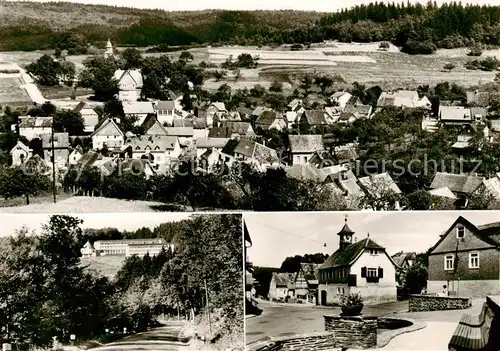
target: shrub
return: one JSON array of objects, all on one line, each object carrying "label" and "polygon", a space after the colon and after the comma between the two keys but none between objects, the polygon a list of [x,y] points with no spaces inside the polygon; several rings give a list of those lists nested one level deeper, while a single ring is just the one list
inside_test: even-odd
[{"label": "shrub", "polygon": [[483,48],[481,44],[479,43],[474,43],[470,48],[470,52],[466,55],[471,56],[481,56],[483,51]]},{"label": "shrub", "polygon": [[341,296],[339,305],[342,307],[356,307],[363,306],[363,299],[360,293],[350,293]]},{"label": "shrub", "polygon": [[412,40],[408,40],[403,46],[401,51],[412,55],[421,54],[433,54],[437,49],[437,47],[431,41],[419,42],[421,41]]}]

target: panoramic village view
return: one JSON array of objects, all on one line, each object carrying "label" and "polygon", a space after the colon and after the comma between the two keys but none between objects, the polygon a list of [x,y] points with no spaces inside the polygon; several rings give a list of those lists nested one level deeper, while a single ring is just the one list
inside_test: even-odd
[{"label": "panoramic village view", "polygon": [[292,11],[222,11],[171,12],[68,3],[4,2],[0,4],[0,65],[1,147],[0,193],[5,211],[184,211],[234,209],[261,211],[288,210],[361,210],[498,209],[500,197],[499,154],[500,113],[499,34],[500,8],[493,6],[445,4],[376,3],[329,13]]},{"label": "panoramic village view", "polygon": [[498,350],[500,343],[498,334],[500,305],[500,240],[500,218],[496,212],[454,212],[392,212],[386,215],[380,212],[343,214],[339,213],[308,213],[244,214],[246,268],[245,281],[246,350],[353,350],[372,349],[405,350]]},{"label": "panoramic village view", "polygon": [[244,350],[243,321],[243,275],[241,215],[185,215],[150,213],[124,214],[36,215],[1,214],[2,231],[0,253],[0,343],[3,351],[40,350],[74,351],[91,349],[99,351],[146,350]]}]

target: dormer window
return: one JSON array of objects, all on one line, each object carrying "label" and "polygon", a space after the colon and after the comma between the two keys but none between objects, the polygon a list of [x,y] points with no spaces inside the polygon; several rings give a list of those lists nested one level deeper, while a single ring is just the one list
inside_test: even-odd
[{"label": "dormer window", "polygon": [[378,255],[378,250],[376,249],[370,249],[370,255]]},{"label": "dormer window", "polygon": [[457,239],[464,238],[465,232],[465,228],[462,226],[460,226],[456,228],[456,233]]}]

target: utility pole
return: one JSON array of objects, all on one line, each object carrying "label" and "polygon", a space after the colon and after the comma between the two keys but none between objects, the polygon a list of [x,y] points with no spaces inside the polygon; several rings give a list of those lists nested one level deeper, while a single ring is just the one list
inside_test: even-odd
[{"label": "utility pole", "polygon": [[206,306],[208,314],[209,326],[210,339],[212,336],[212,331],[211,320],[209,306],[209,301],[207,285],[206,280],[205,278],[204,283],[206,295]]},{"label": "utility pole", "polygon": [[53,122],[54,124],[54,119],[52,119],[51,136],[52,159],[52,169],[53,173],[52,177],[53,199],[54,203],[56,203],[56,183],[55,164],[55,155],[54,136],[54,129]]}]

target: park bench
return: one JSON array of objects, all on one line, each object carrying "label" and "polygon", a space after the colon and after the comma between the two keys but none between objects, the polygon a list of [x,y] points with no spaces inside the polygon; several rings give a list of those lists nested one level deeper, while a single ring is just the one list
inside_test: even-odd
[{"label": "park bench", "polygon": [[499,333],[490,333],[491,328],[495,330],[498,328],[498,322],[496,318],[496,313],[497,315],[499,306],[488,297],[487,297],[478,316],[473,316],[465,313],[461,318],[448,345],[449,350],[463,351],[470,350],[492,350],[500,350],[500,338],[495,334]]}]

